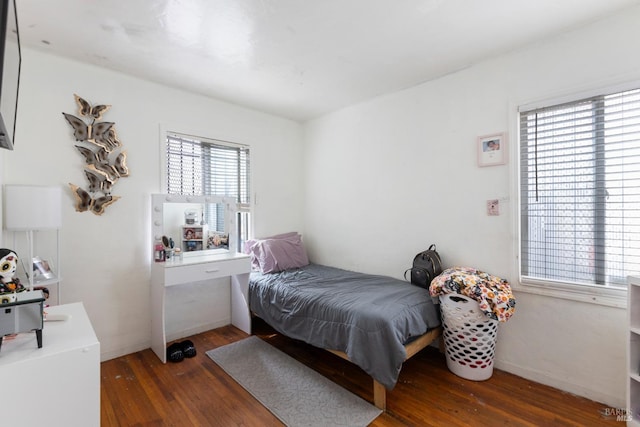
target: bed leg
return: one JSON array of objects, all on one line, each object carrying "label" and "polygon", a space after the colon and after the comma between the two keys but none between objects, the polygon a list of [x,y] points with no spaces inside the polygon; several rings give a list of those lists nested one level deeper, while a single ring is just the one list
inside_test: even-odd
[{"label": "bed leg", "polygon": [[386,410],[386,390],[384,386],[377,381],[373,379],[374,401],[374,405],[378,408],[384,411]]}]

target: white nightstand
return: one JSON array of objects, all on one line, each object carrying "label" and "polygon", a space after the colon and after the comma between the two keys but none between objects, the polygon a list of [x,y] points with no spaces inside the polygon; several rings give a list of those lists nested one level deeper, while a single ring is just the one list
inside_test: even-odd
[{"label": "white nightstand", "polygon": [[5,409],[0,417],[1,425],[14,426],[100,426],[100,345],[82,303],[75,303],[45,308],[45,312],[51,315],[68,315],[69,319],[61,321],[45,321],[42,339],[43,343],[42,348],[37,348],[35,332],[24,333],[11,340],[5,340],[0,350],[0,381],[5,398]]}]

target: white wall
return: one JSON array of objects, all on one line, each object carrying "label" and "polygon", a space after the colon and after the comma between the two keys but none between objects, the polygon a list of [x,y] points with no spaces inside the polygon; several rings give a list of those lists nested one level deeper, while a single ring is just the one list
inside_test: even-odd
[{"label": "white wall", "polygon": [[[150,347],[149,285],[152,257],[150,228],[150,194],[160,192],[160,128],[247,144],[251,146],[254,192],[259,196],[255,209],[255,230],[258,236],[302,227],[301,204],[301,128],[297,123],[137,79],[107,70],[24,48],[15,151],[4,153],[2,176],[5,184],[59,185],[63,187],[62,272],[62,303],[83,301],[101,344],[102,358],[106,359]],[[73,199],[67,184],[71,182],[86,187],[86,180],[83,174],[84,161],[75,148],[71,128],[62,116],[62,112],[78,115],[73,93],[93,103],[111,104],[112,108],[104,115],[103,120],[113,121],[127,154],[131,177],[119,179],[112,194],[122,197],[101,216],[75,212]],[[229,319],[230,308],[227,303],[221,308],[216,305],[215,319]],[[222,285],[215,296],[228,299],[228,286]],[[4,233],[4,245],[10,245],[10,233]],[[178,319],[184,317],[179,310],[171,315]],[[208,291],[195,287],[195,293]]]},{"label": "white wall", "polygon": [[[640,79],[640,57],[635,55],[640,37],[640,8],[621,14],[510,55],[492,59],[455,74],[335,112],[305,125],[305,238],[312,260],[340,267],[401,277],[415,254],[435,242],[446,266],[462,265],[474,267],[516,281],[514,241],[514,158],[505,166],[479,168],[476,163],[476,136],[509,131],[512,153],[515,148],[515,110],[517,105],[612,83]],[[498,367],[617,407],[625,406],[625,310],[517,292],[516,317],[500,327],[496,360]],[[501,216],[486,216],[486,200],[501,199]]]}]

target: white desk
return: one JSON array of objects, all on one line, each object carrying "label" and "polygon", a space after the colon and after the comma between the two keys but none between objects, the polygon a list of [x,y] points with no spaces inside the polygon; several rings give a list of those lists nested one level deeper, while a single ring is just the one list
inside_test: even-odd
[{"label": "white desk", "polygon": [[170,261],[155,263],[152,268],[151,299],[151,348],[164,364],[166,361],[166,327],[165,320],[166,298],[167,287],[185,285],[191,283],[227,277],[231,277],[231,323],[245,332],[251,334],[251,319],[248,304],[248,289],[249,275],[251,268],[249,255],[231,252],[227,252],[213,255],[195,256],[185,256],[183,260],[174,259]]},{"label": "white desk", "polygon": [[65,321],[44,321],[42,349],[37,347],[35,333],[22,333],[12,340],[5,339],[0,352],[0,381],[6,398],[6,406],[0,418],[0,425],[20,427],[43,426],[100,426],[100,345],[81,302],[45,308],[47,314],[65,314],[71,317]]}]

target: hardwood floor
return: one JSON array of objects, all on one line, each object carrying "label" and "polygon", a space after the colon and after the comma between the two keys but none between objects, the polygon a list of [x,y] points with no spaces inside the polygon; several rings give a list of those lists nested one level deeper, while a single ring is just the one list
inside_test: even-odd
[{"label": "hardwood floor", "polygon": [[[190,337],[198,351],[197,356],[179,363],[163,365],[150,349],[101,363],[101,426],[283,426],[281,422],[205,355],[205,351],[242,339],[246,334],[231,325]],[[387,393],[387,411],[376,419],[370,426],[481,426],[500,425],[523,426],[576,426],[625,425],[615,421],[615,409],[497,370],[488,381],[478,382],[461,379],[447,370],[444,354],[431,347],[420,352],[404,364],[399,381],[395,388]],[[328,352],[282,336],[258,319],[254,319],[254,334],[368,401],[373,402],[372,381],[360,368]]]}]

